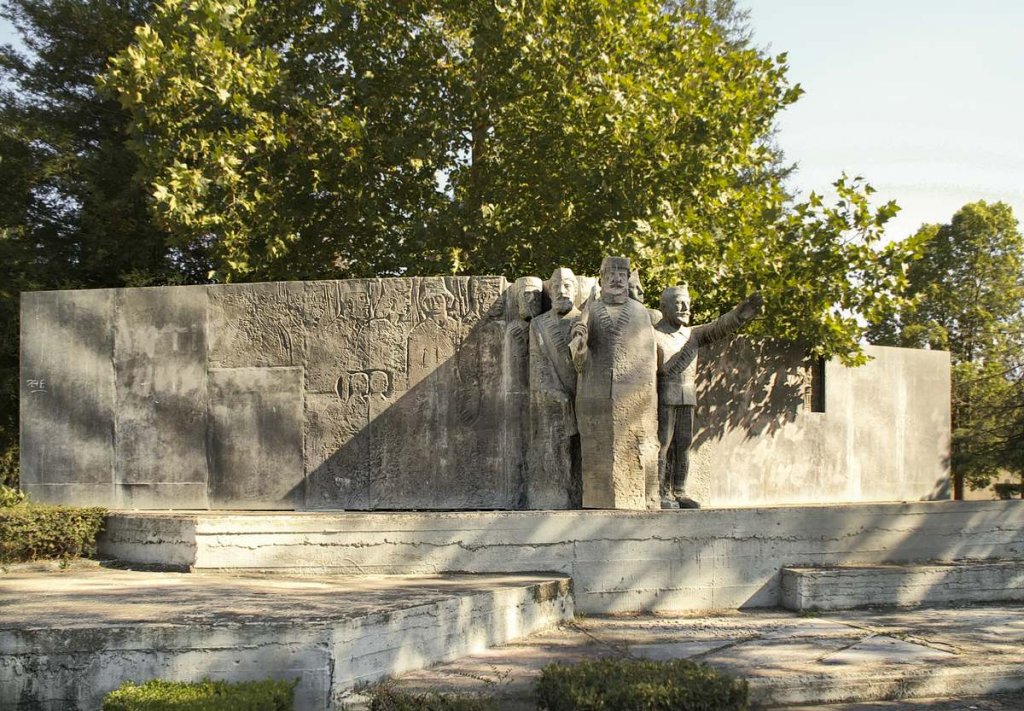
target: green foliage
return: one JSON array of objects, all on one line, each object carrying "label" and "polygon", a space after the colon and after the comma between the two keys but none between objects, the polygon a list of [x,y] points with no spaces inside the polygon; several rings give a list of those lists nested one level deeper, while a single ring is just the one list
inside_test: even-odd
[{"label": "green foliage", "polygon": [[206,680],[194,683],[155,680],[139,685],[129,681],[105,697],[101,711],[290,711],[293,707],[293,693],[297,680],[293,682],[268,680],[236,683]]},{"label": "green foliage", "polygon": [[16,488],[0,485],[0,509],[16,506],[25,502],[26,498],[25,494]]},{"label": "green foliage", "polygon": [[411,693],[398,690],[387,684],[380,684],[373,689],[369,706],[370,711],[484,711],[490,707],[480,696],[457,695],[433,692],[421,693]]},{"label": "green foliage", "polygon": [[92,554],[95,549],[95,542],[104,522],[106,510],[102,508],[79,508],[33,504],[26,501],[11,489],[1,489],[4,506],[0,508],[0,564],[48,559],[68,560],[75,557]]},{"label": "green foliage", "polygon": [[605,253],[626,253],[644,270],[652,302],[666,285],[687,281],[696,286],[698,319],[714,317],[759,287],[768,303],[759,334],[809,341],[818,353],[859,360],[860,316],[889,307],[900,276],[898,250],[880,248],[881,229],[896,207],[870,208],[870,186],[841,178],[836,205],[826,206],[817,195],[795,206],[783,189],[781,157],[770,141],[776,116],[803,92],[786,81],[786,56],[769,57],[747,45],[743,14],[730,2],[640,0],[629,4],[602,0],[492,2],[367,0],[328,5],[302,0],[263,4],[254,0],[167,0],[114,60],[100,82],[131,114],[133,143],[156,217],[180,250],[209,246],[215,279],[231,280],[455,273],[542,274],[561,264],[594,274]]},{"label": "green foliage", "polygon": [[953,389],[952,414],[952,471],[957,479],[983,488],[1001,468],[1024,472],[1024,361],[1021,356],[1024,351],[1024,238],[1008,204],[976,202],[963,206],[946,225],[925,225],[902,246],[912,257],[906,272],[906,300],[876,314],[868,335],[878,344],[947,349],[951,353]]},{"label": "green foliage", "polygon": [[[0,486],[17,489],[20,479],[19,448],[15,434],[16,430],[16,422],[14,427],[8,424],[0,434]],[[16,383],[16,372],[7,374],[0,373],[0,391],[6,386]],[[0,403],[11,403],[16,401],[18,395],[14,394],[0,394]]]},{"label": "green foliage", "polygon": [[612,659],[584,661],[571,667],[554,664],[545,667],[536,687],[538,707],[547,711],[628,710],[675,710],[740,711],[748,708],[748,683],[687,660],[651,661]]}]

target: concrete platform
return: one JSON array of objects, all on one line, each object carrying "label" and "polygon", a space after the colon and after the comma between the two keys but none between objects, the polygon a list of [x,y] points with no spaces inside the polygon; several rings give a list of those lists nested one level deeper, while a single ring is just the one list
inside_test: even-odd
[{"label": "concrete platform", "polygon": [[197,512],[164,513],[122,512],[111,515],[98,547],[103,556],[134,562],[174,565],[193,570],[276,571],[282,573],[401,574],[552,572],[573,577],[577,610],[590,614],[664,610],[699,610],[779,606],[781,567],[1006,559],[1024,559],[1024,501],[975,502],[956,501],[642,512],[620,511],[235,513]]},{"label": "concrete platform", "polygon": [[957,563],[922,565],[866,565],[816,568],[783,568],[781,576],[781,606],[794,611],[848,609],[867,606],[910,606],[928,604],[1017,601],[1024,600],[1024,561],[962,561]]},{"label": "concrete platform", "polygon": [[331,707],[334,699],[353,685],[475,653],[573,618],[570,580],[552,575],[301,577],[143,572],[79,565],[65,572],[50,566],[14,566],[0,577],[0,709],[97,710],[104,695],[126,680],[196,680],[206,677],[236,681],[267,678],[297,679],[296,710],[320,710]]},{"label": "concrete platform", "polygon": [[[934,699],[936,709],[974,708],[949,699],[1013,692],[1015,700],[979,708],[1024,709],[1024,604],[969,607],[886,611],[859,610],[809,617],[783,611],[735,611],[712,616],[692,615],[581,618],[572,623],[480,654],[398,677],[394,684],[408,691],[438,690],[481,694],[490,698],[492,708],[513,711],[533,710],[532,686],[542,667],[553,662],[570,663],[588,658],[612,656],[657,659],[690,658],[748,679],[755,708],[821,707],[835,703],[853,704],[845,709],[874,708],[877,703],[894,700]],[[920,701],[906,706],[928,708],[931,702]],[[365,699],[352,697],[357,704]]]}]

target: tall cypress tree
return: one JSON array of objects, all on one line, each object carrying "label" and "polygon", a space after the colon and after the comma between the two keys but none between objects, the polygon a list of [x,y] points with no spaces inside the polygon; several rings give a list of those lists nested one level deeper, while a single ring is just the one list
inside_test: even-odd
[{"label": "tall cypress tree", "polygon": [[169,253],[165,236],[150,220],[144,192],[133,178],[138,170],[137,158],[126,147],[129,117],[114,101],[96,91],[96,76],[105,70],[107,59],[131,43],[135,26],[146,21],[152,4],[147,0],[3,0],[1,13],[15,25],[25,48],[0,47],[0,235],[0,482],[17,482],[18,330],[19,292],[37,289],[111,287],[195,278],[205,273],[189,274],[189,259]]}]

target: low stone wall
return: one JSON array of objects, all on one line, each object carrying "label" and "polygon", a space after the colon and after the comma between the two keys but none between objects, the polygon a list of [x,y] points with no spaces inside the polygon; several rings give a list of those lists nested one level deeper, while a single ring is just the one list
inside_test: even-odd
[{"label": "low stone wall", "polygon": [[224,514],[113,514],[100,541],[100,554],[138,563],[166,563],[193,568],[360,574],[481,573],[552,571],[572,576],[577,610],[588,613],[652,610],[688,610],[777,606],[780,601],[780,571],[783,567],[966,560],[1024,559],[1024,501],[946,502],[648,512],[600,511],[454,513]]},{"label": "low stone wall", "polygon": [[781,590],[781,606],[794,611],[835,610],[884,605],[905,606],[1003,602],[1024,600],[1024,560],[1018,561],[959,561],[954,563],[911,565],[866,565],[812,568],[787,568],[782,571]]}]

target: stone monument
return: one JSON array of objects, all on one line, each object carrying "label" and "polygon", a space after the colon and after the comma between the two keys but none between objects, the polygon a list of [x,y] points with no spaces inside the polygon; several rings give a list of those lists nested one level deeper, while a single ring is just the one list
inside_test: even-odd
[{"label": "stone monument", "polygon": [[505,333],[505,381],[506,399],[509,415],[509,425],[506,432],[506,453],[512,474],[511,479],[521,484],[516,499],[518,506],[526,506],[527,456],[530,450],[529,438],[531,403],[531,323],[541,313],[543,306],[543,282],[539,277],[528,276],[517,279],[507,292],[509,296],[509,318]]},{"label": "stone monument", "polygon": [[630,265],[626,257],[606,257],[602,263],[600,281],[601,297],[588,299],[577,322],[572,326],[570,348],[578,374],[576,409],[582,452],[582,505],[586,508],[644,509],[658,507],[657,458],[656,349],[653,328],[646,308],[628,296]]},{"label": "stone monument", "polygon": [[575,401],[577,390],[577,377],[569,347],[571,328],[580,317],[578,280],[570,269],[557,268],[546,285],[552,308],[531,321],[529,346],[530,352],[530,419],[529,462],[527,480],[527,509],[567,509],[581,507],[580,439],[576,422]]},{"label": "stone monument", "polygon": [[[640,277],[639,271],[635,269],[631,271],[629,282],[629,297],[644,305],[644,298],[645,294]],[[662,314],[659,310],[647,308],[650,317],[652,325],[656,325],[662,318]]]},{"label": "stone monument", "polygon": [[[756,296],[714,323],[689,329],[689,299],[681,288],[661,300],[665,315],[655,328],[644,305],[639,277],[622,257],[604,260],[599,290],[591,277],[557,268],[546,286],[537,277],[449,276],[39,292],[21,295],[21,471],[24,490],[39,501],[133,509],[298,510],[503,510],[586,507],[640,509],[676,505],[744,506],[941,497],[948,472],[948,353],[872,348],[872,363],[856,369],[813,361],[802,344],[754,344],[742,338],[707,347],[704,370],[696,374],[698,349],[740,326],[761,304]],[[693,429],[696,399],[703,403],[700,432]]]},{"label": "stone monument", "polygon": [[764,301],[758,293],[750,296],[731,311],[710,323],[690,328],[690,297],[687,285],[666,288],[661,297],[661,309],[663,317],[654,328],[657,351],[658,427],[659,452],[658,466],[661,502],[662,508],[699,508],[699,503],[686,494],[686,482],[689,466],[689,448],[693,440],[694,410],[696,403],[695,380],[699,348],[731,334],[755,316]]}]

